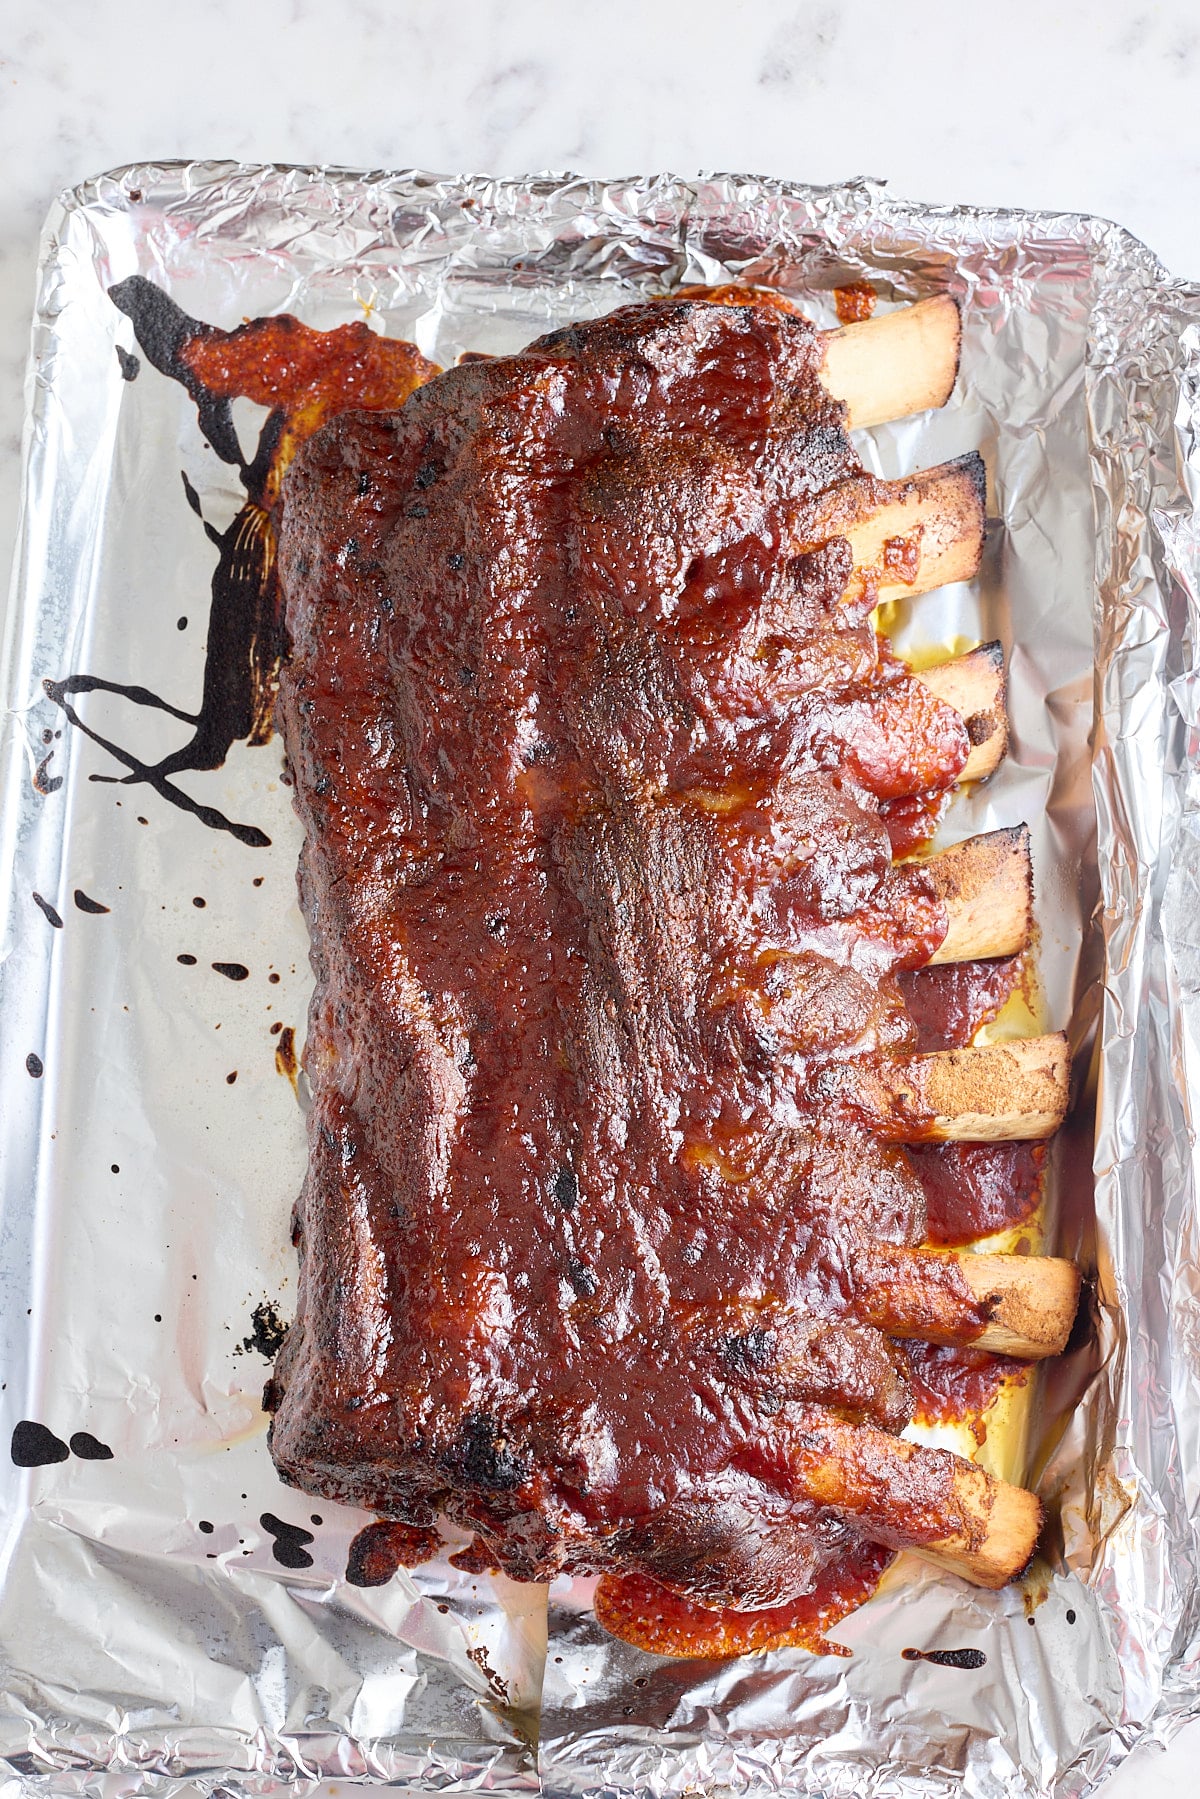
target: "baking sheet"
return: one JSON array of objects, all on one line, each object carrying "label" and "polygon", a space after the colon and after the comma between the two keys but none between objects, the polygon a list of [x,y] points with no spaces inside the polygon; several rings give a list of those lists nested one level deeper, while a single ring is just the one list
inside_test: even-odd
[{"label": "baking sheet", "polygon": [[[6,1420],[92,1434],[113,1456],[8,1470],[0,1612],[0,1746],[17,1789],[163,1793],[186,1779],[252,1793],[319,1777],[546,1792],[1083,1793],[1144,1728],[1167,1729],[1195,1705],[1198,1433],[1197,1181],[1187,1091],[1196,1069],[1200,799],[1187,759],[1199,725],[1192,616],[1197,597],[1195,392],[1200,301],[1121,231],[1091,219],[907,207],[865,182],[826,191],[744,179],[490,182],[205,164],[124,169],[65,195],[50,218],[35,320],[24,514],[7,639],[2,855],[13,870],[0,937],[0,1266]],[[122,767],[68,723],[41,683],[80,671],[152,689],[185,713],[199,702],[214,551],[180,477],[218,532],[244,499],[234,473],[207,448],[188,394],[147,365],[108,287],[138,272],[213,325],[287,309],[318,328],[363,319],[446,365],[464,350],[510,351],[546,328],[682,282],[740,277],[782,286],[829,324],[831,289],[865,275],[888,303],[949,287],[965,302],[964,379],[944,412],[872,433],[867,462],[889,476],[977,447],[988,460],[992,525],[981,579],[917,603],[901,642],[1001,635],[1010,650],[1013,748],[998,780],[952,807],[942,841],[1025,819],[1033,826],[1047,1014],[1084,1049],[1100,1025],[1094,1075],[1056,1152],[1056,1244],[1097,1270],[1091,1336],[1042,1381],[1026,1452],[1055,1518],[1045,1565],[1003,1595],[982,1594],[902,1560],[871,1603],[838,1629],[851,1661],[786,1651],[717,1666],[652,1659],[603,1637],[586,1611],[587,1583],[567,1583],[545,1594],[435,1564],[365,1591],[343,1581],[348,1542],[367,1517],[281,1487],[266,1450],[254,1308],[290,1309],[295,1269],[286,1224],[303,1169],[303,1122],[270,1025],[302,1026],[310,985],[292,878],[298,841],[275,743],[235,746],[221,769],[178,777],[191,797],[269,835],[265,849],[208,829],[146,787],[108,784]],[[178,717],[97,692],[77,701],[87,725],[149,762],[187,735]],[[908,1647],[981,1646],[987,1666],[971,1673],[902,1661]],[[312,1532],[311,1567],[282,1566],[266,1517]],[[237,401],[233,421],[249,445],[264,414]],[[987,1453],[1016,1457],[1023,1445],[994,1432]],[[1099,1107],[1092,1211],[1092,1087]]]}]

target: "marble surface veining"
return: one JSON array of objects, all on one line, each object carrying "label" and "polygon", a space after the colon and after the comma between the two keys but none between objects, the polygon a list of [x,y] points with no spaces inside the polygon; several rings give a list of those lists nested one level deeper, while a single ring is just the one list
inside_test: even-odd
[{"label": "marble surface veining", "polygon": [[[22,384],[39,228],[55,191],[107,167],[140,158],[219,157],[515,173],[550,168],[608,175],[657,170],[735,169],[824,182],[869,173],[909,198],[1093,211],[1122,221],[1179,274],[1200,277],[1200,2],[1015,0],[985,11],[951,0],[674,0],[356,0],[195,0],[187,7],[133,0],[4,0],[0,23],[0,571],[8,568],[16,515]],[[1168,1799],[1196,1792],[1200,1726],[1192,1726],[1168,1752],[1139,1751],[1104,1789],[1104,1799]]]}]

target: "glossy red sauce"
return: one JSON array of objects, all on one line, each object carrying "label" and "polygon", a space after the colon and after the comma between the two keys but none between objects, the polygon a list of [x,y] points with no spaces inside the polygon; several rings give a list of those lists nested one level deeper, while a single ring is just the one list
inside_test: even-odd
[{"label": "glossy red sauce", "polygon": [[881,818],[888,832],[893,854],[899,859],[913,856],[926,847],[934,837],[949,807],[954,789],[941,788],[887,801],[881,806]]},{"label": "glossy red sauce", "polygon": [[793,314],[801,312],[798,304],[777,290],[733,283],[711,285],[693,284],[677,289],[667,298],[671,300],[695,300],[742,307],[766,307]]},{"label": "glossy red sauce", "polygon": [[825,1567],[811,1592],[786,1604],[757,1611],[716,1610],[701,1606],[645,1576],[604,1576],[598,1584],[593,1605],[598,1620],[610,1633],[648,1652],[681,1658],[724,1659],[791,1646],[801,1647],[813,1653],[847,1657],[852,1652],[826,1635],[869,1598],[896,1553],[878,1545],[858,1545],[846,1559]]},{"label": "glossy red sauce", "polygon": [[[312,445],[289,480],[282,548],[293,653],[280,678],[283,728],[308,841],[301,878],[319,982],[309,1031],[311,1165],[298,1213],[302,1307],[272,1384],[273,1454],[288,1479],[423,1523],[438,1506],[480,1535],[466,1562],[528,1579],[621,1566],[640,1572],[601,1583],[601,1619],[679,1642],[722,1621],[717,1654],[819,1634],[867,1594],[888,1556],[831,1519],[892,1516],[881,1437],[795,1432],[809,1415],[874,1417],[882,1382],[903,1383],[855,1288],[856,1254],[873,1241],[919,1244],[925,1229],[920,1183],[883,1123],[837,1098],[844,1071],[915,1043],[895,971],[923,964],[944,937],[945,915],[919,868],[896,870],[881,809],[952,785],[969,751],[963,720],[910,679],[845,600],[850,563],[844,538],[804,550],[810,496],[858,469],[836,408],[818,386],[814,338],[785,319],[713,320],[714,308],[644,308],[553,335],[521,357],[458,366],[385,419],[357,413]],[[334,405],[298,352],[255,387],[227,345],[191,365],[223,391],[300,392],[284,421],[294,437]],[[952,1469],[930,1461],[909,1482],[902,1540],[935,1540],[952,1493]],[[755,1626],[693,1602],[801,1591]],[[356,338],[341,393],[376,394],[372,347]],[[635,1622],[654,1576],[679,1577],[694,1592]],[[796,1315],[819,1323],[821,1355],[787,1336]],[[894,542],[893,572],[915,568],[907,539]],[[777,404],[806,422],[776,431]]]},{"label": "glossy red sauce", "polygon": [[1028,1378],[1028,1365],[1015,1359],[968,1347],[949,1347],[911,1342],[905,1344],[909,1357],[910,1379],[916,1405],[915,1420],[928,1424],[967,1420],[978,1444],[986,1440],[986,1414],[1005,1382],[1022,1383]]},{"label": "glossy red sauce", "polygon": [[992,1021],[1023,981],[1024,957],[1015,956],[991,961],[956,964],[900,973],[898,981],[908,1015],[916,1030],[916,1047],[924,1052],[970,1045],[980,1027]]},{"label": "glossy red sauce", "polygon": [[876,290],[867,282],[854,282],[834,289],[834,302],[839,321],[843,324],[849,324],[871,318],[877,302]]},{"label": "glossy red sauce", "polygon": [[302,443],[334,415],[351,409],[390,410],[400,406],[412,391],[439,372],[410,342],[380,335],[361,322],[322,331],[311,328],[289,314],[247,321],[229,333],[203,326],[179,349],[179,360],[208,395],[224,399],[245,398],[280,414],[280,429],[268,456],[260,503],[269,510],[277,499],[282,475]]}]

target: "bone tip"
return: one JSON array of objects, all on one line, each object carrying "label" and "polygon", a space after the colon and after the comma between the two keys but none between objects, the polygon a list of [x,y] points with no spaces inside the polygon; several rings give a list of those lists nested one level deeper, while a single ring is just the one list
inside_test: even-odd
[{"label": "bone tip", "polygon": [[986,467],[982,455],[976,451],[970,451],[955,459],[953,464],[973,485],[981,517],[986,513]]},{"label": "bone tip", "polygon": [[1078,1308],[1081,1280],[1080,1270],[1067,1258],[1012,1255],[963,1256],[958,1265],[976,1300],[988,1315],[988,1323],[980,1337],[980,1345],[1025,1360],[1038,1360],[1061,1353],[1069,1340]]},{"label": "bone tip", "polygon": [[962,306],[957,297],[948,293],[939,293],[917,304],[924,307],[929,314],[939,313],[948,319],[953,316],[952,332],[953,336],[953,369],[943,402],[948,399],[956,381],[961,364],[962,342]]},{"label": "bone tip", "polygon": [[1030,1491],[1002,1481],[996,1481],[983,1539],[971,1554],[971,1578],[981,1585],[997,1590],[1021,1575],[1034,1555],[1044,1520],[1043,1508],[1037,1496]]},{"label": "bone tip", "polygon": [[1054,1264],[1053,1282],[1058,1284],[1059,1328],[1055,1334],[1050,1353],[1054,1355],[1063,1354],[1073,1331],[1078,1314],[1082,1289],[1082,1273],[1076,1264],[1064,1258],[1049,1258]]},{"label": "bone tip", "polygon": [[949,293],[936,296],[944,310],[947,306],[953,309],[954,319],[955,347],[956,352],[955,356],[956,370],[961,356],[962,336],[962,305],[957,297]]},{"label": "bone tip", "polygon": [[974,1464],[963,1464],[970,1477],[982,1484],[986,1495],[986,1507],[971,1508],[975,1518],[966,1536],[915,1546],[917,1555],[978,1586],[997,1591],[1022,1575],[1035,1554],[1044,1519],[1041,1503],[1032,1492],[986,1475]]},{"label": "bone tip", "polygon": [[1022,822],[1015,825],[998,827],[989,832],[983,833],[977,838],[965,840],[969,843],[992,846],[997,850],[1029,860],[1031,838],[1028,823]]}]

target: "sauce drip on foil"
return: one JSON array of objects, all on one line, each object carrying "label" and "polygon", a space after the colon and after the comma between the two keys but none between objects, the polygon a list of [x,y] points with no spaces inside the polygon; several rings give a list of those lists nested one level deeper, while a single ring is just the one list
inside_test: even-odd
[{"label": "sauce drip on foil", "polygon": [[[149,785],[167,802],[252,848],[270,842],[261,828],[231,819],[219,809],[188,794],[173,778],[184,771],[211,771],[221,766],[235,741],[261,746],[270,740],[276,679],[285,647],[276,570],[273,512],[284,473],[300,445],[334,413],[348,408],[393,409],[437,370],[410,342],[382,337],[360,322],[320,332],[287,315],[248,321],[227,332],[189,317],[160,287],[138,275],[110,288],[110,298],[132,321],[140,349],[153,368],[184,386],[195,404],[202,433],[216,456],[236,470],[247,500],[225,531],[203,524],[218,553],[213,575],[201,700],[194,712],[143,687],[81,672],[43,682],[45,691],[73,724],[128,771],[123,775],[91,774],[90,780]],[[110,695],[134,706],[162,711],[190,729],[183,746],[151,764],[82,717],[76,700],[94,694]],[[231,403],[242,397],[269,409],[252,454],[247,456],[235,431]],[[184,476],[185,495],[192,510],[202,517],[200,497]],[[61,782],[47,777],[44,763],[38,775],[39,790],[49,793]],[[121,372],[128,381],[138,361],[122,352]]]}]

